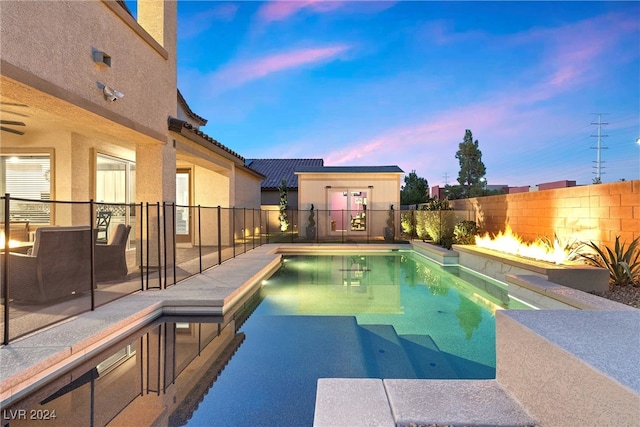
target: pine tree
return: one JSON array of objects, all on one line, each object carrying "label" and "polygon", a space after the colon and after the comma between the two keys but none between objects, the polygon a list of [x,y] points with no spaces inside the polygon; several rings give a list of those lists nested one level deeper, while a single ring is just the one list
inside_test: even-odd
[{"label": "pine tree", "polygon": [[459,160],[460,168],[459,174],[457,180],[463,188],[463,197],[473,197],[482,195],[483,191],[480,179],[486,175],[486,169],[482,159],[482,153],[479,148],[478,139],[474,142],[471,130],[466,129],[463,142],[459,144],[459,149],[455,156]]}]

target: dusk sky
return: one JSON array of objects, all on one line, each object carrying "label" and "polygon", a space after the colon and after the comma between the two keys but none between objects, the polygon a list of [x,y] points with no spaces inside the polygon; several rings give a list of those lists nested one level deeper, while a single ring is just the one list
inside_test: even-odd
[{"label": "dusk sky", "polygon": [[407,173],[413,170],[433,185],[455,184],[460,165],[454,156],[467,128],[471,130],[483,154],[488,184],[530,185],[559,180],[573,180],[586,185],[594,179],[597,137],[597,114],[602,112],[603,129],[602,182],[640,179],[640,68],[640,2],[467,2],[399,1],[395,2],[329,1],[212,2],[179,0],[178,85],[192,110],[209,121],[201,130],[246,158],[323,158],[327,166],[360,165],[398,165]]}]

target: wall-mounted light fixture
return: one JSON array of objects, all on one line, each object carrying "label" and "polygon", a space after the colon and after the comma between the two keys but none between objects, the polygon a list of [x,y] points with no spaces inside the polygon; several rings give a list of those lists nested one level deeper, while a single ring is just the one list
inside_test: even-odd
[{"label": "wall-mounted light fixture", "polygon": [[96,49],[93,49],[93,58],[94,62],[101,64],[107,65],[107,66],[111,67],[111,56],[104,52]]}]

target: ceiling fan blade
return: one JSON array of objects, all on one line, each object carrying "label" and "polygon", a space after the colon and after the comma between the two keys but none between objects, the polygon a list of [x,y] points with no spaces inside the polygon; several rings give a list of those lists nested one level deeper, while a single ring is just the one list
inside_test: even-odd
[{"label": "ceiling fan blade", "polygon": [[0,126],[0,130],[3,131],[16,134],[19,135],[24,135],[24,132],[18,130],[10,129],[12,128],[7,128],[3,126]]},{"label": "ceiling fan blade", "polygon": [[0,113],[2,113],[14,115],[22,117],[28,118],[29,116],[25,114],[16,112],[15,111],[11,111],[0,109]]},{"label": "ceiling fan blade", "polygon": [[17,103],[8,102],[4,102],[0,101],[0,105],[5,105],[17,107],[28,107],[28,105]]}]

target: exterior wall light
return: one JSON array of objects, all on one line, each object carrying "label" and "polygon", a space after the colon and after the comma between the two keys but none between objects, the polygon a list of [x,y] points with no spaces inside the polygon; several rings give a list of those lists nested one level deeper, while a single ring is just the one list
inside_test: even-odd
[{"label": "exterior wall light", "polygon": [[106,65],[110,67],[111,67],[111,56],[102,51],[101,51],[94,49],[93,52],[93,58],[94,62]]}]

